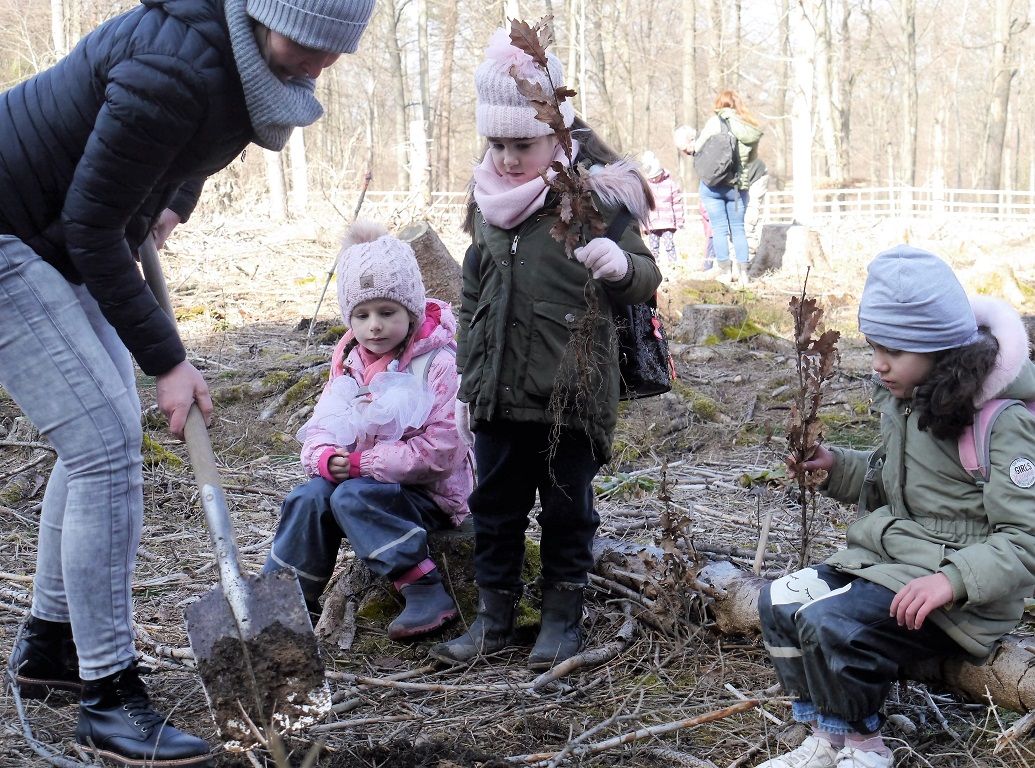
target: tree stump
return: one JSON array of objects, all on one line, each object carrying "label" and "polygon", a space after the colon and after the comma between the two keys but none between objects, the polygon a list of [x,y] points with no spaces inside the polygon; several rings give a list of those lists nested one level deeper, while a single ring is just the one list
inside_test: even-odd
[{"label": "tree stump", "polygon": [[744,307],[737,305],[697,304],[684,307],[680,321],[671,331],[672,340],[682,343],[699,345],[710,341],[721,341],[726,339],[722,329],[741,326],[747,320],[747,312]]},{"label": "tree stump", "polygon": [[794,224],[789,227],[786,234],[786,245],[783,256],[782,269],[799,273],[799,277],[804,277],[806,267],[818,268],[822,266],[830,266],[817,230],[798,224]]},{"label": "tree stump", "polygon": [[779,270],[783,266],[784,253],[786,248],[787,232],[792,225],[788,224],[764,224],[761,231],[759,244],[748,274],[753,277],[758,276],[767,271]]},{"label": "tree stump", "polygon": [[453,257],[428,221],[415,221],[400,229],[397,237],[412,246],[421,272],[427,296],[454,304],[459,304],[462,281],[462,272],[460,264]]}]

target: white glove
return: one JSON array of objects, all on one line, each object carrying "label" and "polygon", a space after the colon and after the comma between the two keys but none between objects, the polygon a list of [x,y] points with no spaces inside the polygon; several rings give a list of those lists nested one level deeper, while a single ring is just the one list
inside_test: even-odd
[{"label": "white glove", "polygon": [[618,281],[625,277],[629,269],[629,264],[626,254],[615,241],[605,237],[599,237],[592,240],[585,246],[575,249],[573,253],[574,257],[590,271],[595,279],[610,281]]},{"label": "white glove", "polygon": [[470,411],[469,404],[458,399],[455,401],[454,412],[455,422],[458,433],[467,445],[471,446],[474,442],[474,436],[470,427]]}]

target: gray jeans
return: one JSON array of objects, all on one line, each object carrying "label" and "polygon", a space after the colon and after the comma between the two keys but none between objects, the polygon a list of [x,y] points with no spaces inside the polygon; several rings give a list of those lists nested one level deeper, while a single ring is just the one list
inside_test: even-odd
[{"label": "gray jeans", "polygon": [[31,614],[46,620],[71,623],[80,662],[80,676],[86,680],[99,679],[128,666],[135,657],[133,645],[131,584],[136,551],[140,538],[143,513],[140,409],[131,357],[84,287],[72,285],[19,239],[0,234],[0,384],[57,451],[58,458],[44,493]]}]

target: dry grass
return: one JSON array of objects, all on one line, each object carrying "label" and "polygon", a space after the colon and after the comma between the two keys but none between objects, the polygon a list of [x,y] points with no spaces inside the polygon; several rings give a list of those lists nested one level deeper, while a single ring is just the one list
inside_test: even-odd
[{"label": "dry grass", "polygon": [[[614,659],[536,691],[524,662],[525,647],[503,652],[494,664],[452,670],[429,664],[425,644],[405,646],[388,641],[383,629],[361,623],[355,651],[327,650],[337,711],[319,733],[289,745],[295,767],[318,737],[327,747],[320,766],[450,766],[523,764],[519,756],[565,751],[561,758],[530,761],[537,765],[751,766],[798,732],[786,725],[790,709],[774,689],[775,677],[757,638],[721,636],[701,615],[704,598],[687,587],[672,587],[666,633],[641,622],[632,643]],[[675,346],[682,380],[675,393],[624,407],[615,460],[598,479],[601,536],[636,547],[659,543],[661,523],[674,521],[685,549],[751,569],[765,513],[774,512],[764,568],[771,577],[787,571],[798,558],[798,505],[781,483],[782,430],[794,360],[779,313],[801,285],[793,276],[757,282],[748,295],[722,294],[723,298],[747,303],[753,320],[775,334],[708,347]],[[284,383],[321,370],[330,348],[308,343],[299,321],[310,318],[333,252],[338,227],[332,223],[309,240],[250,221],[207,221],[183,236],[164,264],[188,346],[216,392],[219,411],[212,433],[246,568],[260,569],[276,527],[280,498],[301,479],[292,435],[305,414],[306,401],[283,397]],[[184,448],[165,437],[152,410],[145,415],[150,437],[165,450],[145,472],[146,519],[134,590],[140,650],[154,671],[149,683],[159,706],[172,711],[176,722],[214,740],[199,679],[181,651],[187,646],[182,609],[218,579]],[[993,756],[994,741],[1018,716],[909,684],[895,688],[887,709],[897,723],[890,730],[900,766],[1026,766],[1035,762],[1025,740]],[[0,463],[0,651],[6,656],[27,609],[41,490],[53,457],[44,447],[9,444],[37,440],[8,399],[0,399],[0,436],[8,435]],[[865,257],[882,235],[873,230],[827,232],[835,267],[812,274],[809,289],[827,307],[830,324],[850,332],[854,325],[854,295],[863,280]],[[865,412],[867,360],[856,337],[848,332],[832,402],[824,411],[832,441],[866,443],[875,427]],[[56,700],[25,706],[37,739],[66,760],[87,760],[72,744],[75,705]],[[765,711],[754,710],[593,753],[595,745],[636,730],[696,717],[737,704],[741,696],[763,698]],[[0,766],[44,766],[24,740],[9,690],[0,695]],[[590,647],[612,643],[625,621],[622,604],[598,580],[589,600]],[[1003,238],[963,251],[953,233],[941,232],[963,270],[986,258],[1018,266],[1024,243]],[[812,522],[815,558],[841,543],[848,512],[823,500]],[[673,298],[694,293],[689,273],[674,269],[666,289]],[[268,755],[220,755],[217,765],[270,765]],[[336,321],[333,291],[321,310],[321,330]],[[153,382],[141,379],[143,401],[153,403]],[[446,239],[455,254],[463,253],[459,236]],[[927,238],[913,236],[918,244],[939,247]]]}]

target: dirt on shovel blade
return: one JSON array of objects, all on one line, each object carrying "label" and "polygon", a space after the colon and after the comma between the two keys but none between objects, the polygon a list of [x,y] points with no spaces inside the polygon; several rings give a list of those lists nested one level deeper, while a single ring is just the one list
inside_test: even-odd
[{"label": "dirt on shovel blade", "polygon": [[242,709],[265,736],[271,729],[281,734],[299,731],[317,722],[330,708],[330,694],[319,659],[315,637],[311,632],[306,635],[291,631],[278,622],[265,627],[254,639],[243,643],[236,637],[224,637],[216,642],[207,658],[198,660],[198,667],[213,716],[228,750],[245,749],[257,744],[258,739],[242,713]]}]

